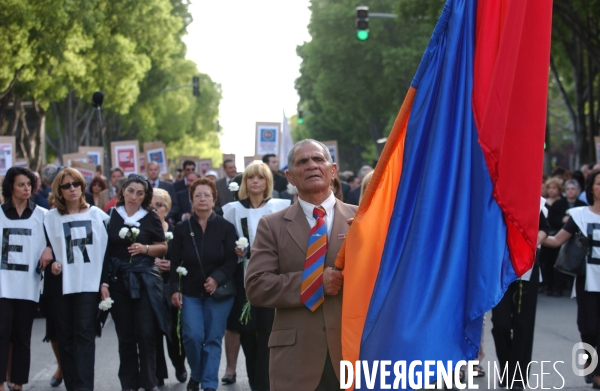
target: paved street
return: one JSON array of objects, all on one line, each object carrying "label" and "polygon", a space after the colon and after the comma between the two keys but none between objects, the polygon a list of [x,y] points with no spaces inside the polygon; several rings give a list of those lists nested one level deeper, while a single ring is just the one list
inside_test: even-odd
[{"label": "paved street", "polygon": [[[543,385],[544,389],[561,388],[563,381],[552,366],[555,361],[564,361],[564,364],[556,364],[556,368],[564,380],[564,390],[591,390],[591,386],[584,383],[583,379],[576,377],[571,370],[571,351],[574,344],[580,341],[576,325],[576,301],[565,297],[558,298],[539,295],[533,356],[533,361],[553,361],[544,367]],[[103,337],[97,341],[96,368],[96,391],[121,390],[117,376],[119,362],[114,324],[110,320],[105,328]],[[32,365],[30,375],[30,382],[24,389],[29,390],[56,390],[49,386],[49,381],[57,366],[49,344],[41,342],[44,335],[44,319],[36,319],[33,332]],[[485,390],[498,388],[497,383],[489,376],[493,374],[493,362],[496,358],[491,332],[491,314],[487,314],[484,348],[487,357],[482,361],[487,376],[475,380],[481,390]],[[219,391],[248,391],[249,389],[245,374],[243,353],[241,351],[238,363],[238,383],[230,386],[220,386]],[[162,390],[185,390],[185,384],[180,384],[175,380],[173,367],[169,367],[169,378]],[[542,389],[539,381],[541,370],[539,365],[533,369],[533,374],[530,378],[532,388]],[[219,378],[224,372],[224,357],[223,355]],[[57,389],[64,390],[64,385]],[[534,384],[538,378],[538,385]]]}]

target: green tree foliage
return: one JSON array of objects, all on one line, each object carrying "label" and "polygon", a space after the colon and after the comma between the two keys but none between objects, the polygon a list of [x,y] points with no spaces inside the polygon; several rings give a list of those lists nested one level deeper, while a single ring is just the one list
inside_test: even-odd
[{"label": "green tree foliage", "polygon": [[[302,135],[322,140],[337,139],[341,154],[340,159],[343,166],[349,168],[357,168],[366,163],[371,164],[377,157],[382,145],[375,142],[388,134],[404,98],[430,36],[435,21],[413,21],[402,19],[369,19],[370,35],[368,41],[357,41],[355,27],[355,8],[358,3],[348,0],[312,0],[311,4],[312,16],[308,27],[312,40],[297,48],[298,55],[302,58],[301,75],[295,83],[300,97],[300,104],[304,111],[305,123],[300,127]],[[392,13],[397,11],[398,2],[394,0],[377,0],[369,2],[370,12]]]},{"label": "green tree foliage", "polygon": [[[206,143],[208,151],[215,148],[215,141],[209,134],[218,115],[218,105],[221,98],[220,88],[206,75],[201,75],[201,98],[193,97],[191,87],[163,93],[166,87],[189,84],[198,72],[194,63],[185,59],[186,48],[181,39],[191,21],[187,0],[130,0],[126,1],[88,0],[57,2],[50,0],[0,0],[0,35],[9,38],[0,44],[0,126],[3,134],[14,134],[22,140],[23,152],[34,168],[40,165],[42,154],[39,150],[45,138],[55,156],[76,151],[80,145],[100,145],[100,134],[89,102],[93,91],[102,90],[106,96],[103,108],[107,140],[138,139],[142,142],[160,140],[167,143],[190,138]],[[37,141],[32,143],[32,132],[18,116],[25,117],[24,100],[32,100],[39,117]],[[6,112],[11,102],[15,112],[14,120],[4,121]],[[44,135],[45,111],[48,107],[50,115],[48,135]],[[25,151],[30,144],[37,144],[38,151]]]}]

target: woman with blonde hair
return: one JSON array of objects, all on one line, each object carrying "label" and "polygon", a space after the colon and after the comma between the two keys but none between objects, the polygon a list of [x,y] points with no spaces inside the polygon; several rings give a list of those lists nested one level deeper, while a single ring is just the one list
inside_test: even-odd
[{"label": "woman with blonde hair", "polygon": [[108,239],[105,224],[109,216],[97,207],[89,205],[85,199],[86,182],[80,172],[72,168],[66,168],[58,173],[52,184],[55,207],[47,213],[44,224],[55,258],[50,267],[51,273],[56,276],[62,275],[61,291],[53,297],[54,323],[56,327],[60,359],[65,385],[68,391],[77,390],[94,390],[94,380],[96,323],[99,300],[99,290],[103,264]]},{"label": "woman with blonde hair", "polygon": [[247,301],[244,288],[244,277],[246,264],[251,261],[251,250],[259,220],[264,216],[284,209],[290,205],[290,200],[272,199],[273,185],[273,178],[270,168],[263,162],[253,162],[244,171],[239,192],[239,201],[229,203],[223,206],[224,218],[236,226],[237,236],[247,238],[249,246],[243,249],[239,247],[235,249],[239,259],[238,266],[234,275],[237,292],[235,302],[227,322],[226,340],[227,364],[225,375],[222,380],[226,385],[236,381],[235,369],[239,347],[240,341],[246,357],[246,366],[251,390],[269,390],[269,352],[268,343],[274,316],[274,309],[251,306],[249,322],[245,325],[240,322],[242,308]]}]

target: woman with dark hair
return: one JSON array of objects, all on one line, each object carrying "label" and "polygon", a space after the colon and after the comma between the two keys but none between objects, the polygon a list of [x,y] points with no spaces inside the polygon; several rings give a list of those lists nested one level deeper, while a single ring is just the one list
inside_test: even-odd
[{"label": "woman with dark hair", "polygon": [[[223,338],[228,316],[234,300],[233,296],[217,299],[212,297],[218,287],[230,281],[237,264],[237,258],[234,251],[236,238],[235,227],[230,223],[215,213],[213,209],[217,198],[216,184],[205,177],[192,182],[189,191],[193,212],[190,218],[177,224],[171,249],[171,301],[174,306],[181,309],[181,334],[191,372],[187,387],[187,391],[198,391],[201,383],[205,391],[215,391],[218,387],[218,373],[221,355],[221,343]],[[186,268],[187,272],[183,273],[180,267]]]},{"label": "woman with dark hair", "polygon": [[159,217],[151,208],[153,191],[144,175],[130,174],[118,194],[117,208],[111,209],[108,230],[108,247],[102,276],[101,293],[102,301],[109,297],[114,301],[111,312],[115,324],[119,345],[120,366],[118,375],[123,390],[157,390],[156,367],[156,334],[159,329],[167,335],[170,331],[166,318],[163,296],[162,280],[155,262],[155,257],[162,257],[167,251],[164,231]]},{"label": "woman with dark hair", "polygon": [[99,206],[100,198],[100,193],[107,188],[106,182],[99,176],[95,176],[92,180],[89,187],[90,187],[89,193],[85,193],[86,199],[90,205]]},{"label": "woman with dark hair", "polygon": [[55,259],[50,265],[51,273],[55,276],[62,275],[62,282],[59,287],[60,293],[52,298],[57,338],[65,385],[67,391],[84,390],[94,390],[95,341],[100,281],[108,238],[104,223],[110,217],[99,208],[89,205],[85,200],[86,182],[80,172],[72,168],[66,168],[58,173],[52,184],[52,192],[56,208],[51,210],[46,216],[44,224],[48,238],[52,247]]},{"label": "woman with dark hair", "polygon": [[23,390],[22,385],[28,383],[31,353],[30,348],[33,321],[40,295],[39,289],[40,279],[38,264],[43,270],[52,258],[51,249],[47,248],[43,227],[43,221],[47,210],[35,205],[30,198],[37,189],[38,180],[35,174],[25,167],[12,167],[7,172],[2,185],[2,194],[6,201],[0,208],[0,224],[4,232],[9,234],[4,239],[8,252],[1,262],[0,277],[0,391],[4,391],[4,383],[6,379],[9,354],[9,343],[12,343],[10,379],[14,384],[8,387],[12,390]]},{"label": "woman with dark hair", "polygon": [[[578,311],[577,316],[577,323],[582,342],[589,344],[598,352],[600,341],[600,249],[598,245],[600,237],[600,170],[595,170],[590,173],[586,179],[585,191],[589,206],[573,208],[569,210],[569,219],[560,231],[554,236],[547,237],[543,244],[548,247],[559,247],[575,234],[579,232],[590,240],[591,250],[586,259],[586,273],[575,278],[575,288]],[[597,366],[592,374],[586,376],[586,383],[593,383],[593,388],[600,389],[600,366]],[[589,355],[586,367],[591,364],[591,355]]]},{"label": "woman with dark hair", "polygon": [[[244,171],[239,192],[239,201],[226,204],[223,208],[225,219],[235,225],[238,237],[245,237],[248,241],[249,247],[243,249],[235,247],[236,254],[241,260],[234,275],[237,291],[235,302],[227,323],[226,347],[228,363],[222,382],[226,384],[236,382],[235,364],[236,360],[230,357],[239,350],[240,341],[246,357],[246,368],[251,389],[260,391],[269,390],[269,349],[268,344],[274,317],[274,309],[251,306],[250,317],[246,325],[240,322],[240,316],[244,305],[247,301],[244,286],[245,265],[251,261],[251,250],[259,220],[264,216],[284,209],[290,205],[290,200],[272,199],[273,181],[271,171],[265,163],[260,162],[250,164]],[[236,350],[230,349],[229,345],[236,346]],[[235,345],[235,336],[239,342]]]}]

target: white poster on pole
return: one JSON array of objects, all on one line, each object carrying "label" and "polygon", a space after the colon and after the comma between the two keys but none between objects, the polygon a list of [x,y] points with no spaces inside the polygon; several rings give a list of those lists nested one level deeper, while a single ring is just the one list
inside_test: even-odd
[{"label": "white poster on pole", "polygon": [[280,131],[281,123],[266,123],[256,122],[256,155],[263,156],[267,154],[273,154],[279,157]]}]

